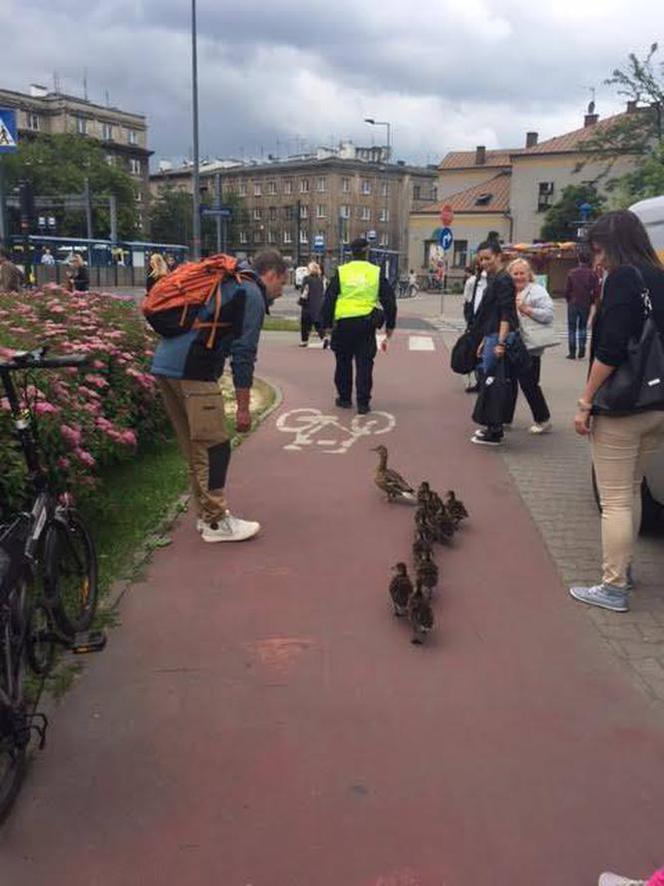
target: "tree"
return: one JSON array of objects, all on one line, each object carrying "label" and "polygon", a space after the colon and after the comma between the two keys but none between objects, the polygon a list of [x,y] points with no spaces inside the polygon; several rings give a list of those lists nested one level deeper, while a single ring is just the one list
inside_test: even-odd
[{"label": "tree", "polygon": [[[153,199],[150,212],[151,234],[153,241],[191,245],[192,235],[192,195],[188,192],[178,190],[170,186],[165,186],[160,189],[158,196]],[[242,201],[235,194],[229,193],[223,197],[224,205],[231,206],[232,216],[227,226],[227,245],[235,242],[237,237],[236,228],[245,221],[247,214]],[[216,230],[216,223],[214,219],[204,218],[202,224],[202,250],[215,252],[217,247]],[[213,201],[211,196],[205,195],[202,200],[202,206],[210,205]]]},{"label": "tree", "polygon": [[547,212],[541,231],[540,238],[546,241],[567,241],[575,238],[576,232],[581,215],[580,206],[587,203],[592,207],[588,215],[590,221],[602,213],[605,201],[592,183],[582,185],[570,185],[564,188],[560,200],[553,204]]},{"label": "tree", "polygon": [[[40,135],[32,140],[20,142],[16,153],[5,158],[8,188],[17,187],[21,178],[32,181],[34,193],[40,196],[63,197],[68,194],[82,195],[87,177],[92,197],[115,195],[118,209],[118,236],[123,239],[136,238],[139,229],[136,202],[136,184],[128,172],[118,166],[109,164],[104,148],[93,141],[74,134]],[[86,236],[85,212],[81,209],[68,209],[64,206],[48,212],[56,217],[58,236]],[[93,232],[95,236],[106,237],[110,234],[109,209],[93,205]]]}]

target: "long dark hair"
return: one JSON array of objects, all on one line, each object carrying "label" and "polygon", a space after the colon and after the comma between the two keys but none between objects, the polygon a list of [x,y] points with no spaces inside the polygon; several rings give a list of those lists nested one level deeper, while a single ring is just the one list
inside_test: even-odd
[{"label": "long dark hair", "polygon": [[591,244],[601,247],[606,254],[611,271],[621,265],[649,266],[661,269],[662,264],[653,247],[643,223],[634,213],[628,210],[619,210],[605,213],[593,224],[588,233],[588,239]]}]

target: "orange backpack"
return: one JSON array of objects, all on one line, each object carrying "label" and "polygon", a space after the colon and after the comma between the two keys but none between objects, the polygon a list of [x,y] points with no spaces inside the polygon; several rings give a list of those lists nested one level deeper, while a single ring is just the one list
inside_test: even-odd
[{"label": "orange backpack", "polygon": [[[239,282],[245,279],[251,279],[251,275],[237,272],[237,258],[220,253],[198,262],[183,263],[169,274],[159,279],[152,287],[143,301],[141,307],[146,320],[159,335],[166,338],[174,337],[192,329],[211,329],[206,343],[208,348],[214,347],[217,329],[231,327],[232,323],[220,322],[221,304],[221,284],[231,278]],[[215,299],[214,319],[210,322],[198,321],[199,308],[206,304],[214,295]]]}]

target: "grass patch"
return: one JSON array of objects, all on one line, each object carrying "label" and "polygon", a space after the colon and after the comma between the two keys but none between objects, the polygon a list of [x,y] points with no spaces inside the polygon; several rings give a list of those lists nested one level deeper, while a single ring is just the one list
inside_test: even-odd
[{"label": "grass patch", "polygon": [[157,449],[145,452],[138,458],[112,469],[104,476],[103,483],[94,500],[83,507],[83,515],[93,533],[99,560],[100,594],[105,594],[115,580],[129,576],[128,567],[133,561],[133,556],[146,537],[160,525],[173,502],[187,487],[187,470],[175,440],[168,440]]},{"label": "grass patch", "polygon": [[300,323],[296,320],[287,318],[279,317],[266,316],[263,323],[263,329],[267,331],[278,331],[299,332],[300,328]]}]

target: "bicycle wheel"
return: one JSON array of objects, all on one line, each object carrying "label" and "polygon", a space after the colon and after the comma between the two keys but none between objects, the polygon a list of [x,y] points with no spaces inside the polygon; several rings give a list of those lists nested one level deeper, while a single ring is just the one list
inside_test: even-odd
[{"label": "bicycle wheel", "polygon": [[0,725],[0,823],[6,817],[17,795],[25,773],[26,763],[26,750],[29,737],[27,711],[24,695],[24,645],[25,626],[24,621],[25,587],[12,593],[4,620],[0,625]]},{"label": "bicycle wheel", "polygon": [[93,541],[81,518],[74,511],[68,510],[52,523],[47,534],[44,552],[45,594],[51,606],[55,622],[62,632],[70,637],[79,631],[88,630],[95,615],[98,596],[97,558]]}]

